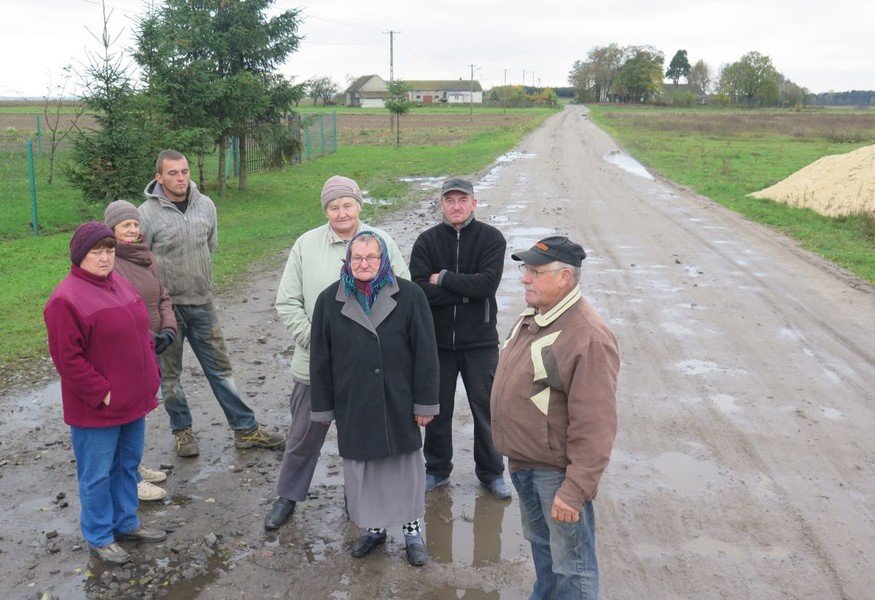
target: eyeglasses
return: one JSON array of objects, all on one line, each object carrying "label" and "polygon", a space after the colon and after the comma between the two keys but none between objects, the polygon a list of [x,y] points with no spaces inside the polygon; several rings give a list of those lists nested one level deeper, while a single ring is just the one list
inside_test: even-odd
[{"label": "eyeglasses", "polygon": [[564,269],[564,267],[551,269],[545,269],[541,270],[529,266],[524,264],[522,264],[517,267],[522,275],[529,274],[533,279],[537,279],[542,275],[551,272],[560,271]]},{"label": "eyeglasses", "polygon": [[356,266],[360,265],[365,262],[372,266],[378,263],[381,259],[381,255],[368,255],[370,256],[358,257],[351,257],[350,262]]}]

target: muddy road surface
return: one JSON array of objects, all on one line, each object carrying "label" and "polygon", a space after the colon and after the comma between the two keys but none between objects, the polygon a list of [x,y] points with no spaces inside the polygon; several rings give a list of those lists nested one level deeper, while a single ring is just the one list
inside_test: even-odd
[{"label": "muddy road surface", "polygon": [[[620,432],[595,505],[603,598],[872,598],[875,527],[873,520],[875,443],[872,432],[875,379],[875,295],[872,288],[771,232],[647,173],[588,120],[584,109],[574,106],[555,116],[489,170],[477,174],[478,217],[502,229],[514,251],[552,233],[567,234],[587,248],[581,289],[614,328],[623,358],[618,402]],[[451,484],[428,495],[425,530],[431,562],[419,570],[405,564],[400,530],[391,532],[388,544],[363,560],[351,559],[348,548],[356,533],[344,514],[341,470],[332,427],[308,499],[279,533],[265,532],[261,521],[272,500],[281,453],[237,449],[196,361],[187,353],[185,378],[202,450],[198,459],[177,459],[162,408],[149,417],[145,464],[172,466],[166,501],[141,505],[143,522],[173,530],[165,544],[132,548],[136,559],[122,568],[108,569],[90,558],[78,530],[78,503],[68,430],[61,421],[58,384],[25,393],[5,391],[0,429],[0,585],[4,598],[148,598],[513,599],[527,598],[534,577],[527,545],[521,533],[516,499],[504,504],[483,493],[473,473],[471,422],[461,385],[455,420],[456,454]],[[268,427],[288,427],[290,339],[271,308],[284,257],[278,257],[217,299],[241,391]],[[407,253],[418,232],[437,221],[435,181],[421,181],[422,198],[384,224]],[[523,306],[519,278],[509,257],[499,299],[501,336]]]}]

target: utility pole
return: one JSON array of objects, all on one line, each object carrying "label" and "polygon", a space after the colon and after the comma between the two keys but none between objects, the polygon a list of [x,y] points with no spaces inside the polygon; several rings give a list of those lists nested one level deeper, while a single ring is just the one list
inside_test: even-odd
[{"label": "utility pole", "polygon": [[394,51],[393,47],[394,41],[394,35],[402,32],[399,31],[391,31],[384,32],[384,34],[388,34],[390,37],[390,84],[394,79],[394,66],[393,55]]},{"label": "utility pole", "polygon": [[522,81],[522,85],[525,86],[525,83],[526,69],[523,69],[522,73],[523,73]]},{"label": "utility pole", "polygon": [[[476,65],[471,64],[467,66],[469,66],[471,70],[470,81],[470,108],[469,115],[472,121],[473,119],[473,90],[474,92],[473,85],[473,81],[474,72]],[[479,68],[476,69],[479,70]]]},{"label": "utility pole", "polygon": [[[391,30],[384,33],[389,35],[390,39],[390,87],[394,80],[394,62],[393,57],[394,53],[393,44],[394,40],[394,36],[396,33],[400,33],[400,31],[395,31]],[[394,114],[390,112],[390,129],[394,130],[395,126]]]}]

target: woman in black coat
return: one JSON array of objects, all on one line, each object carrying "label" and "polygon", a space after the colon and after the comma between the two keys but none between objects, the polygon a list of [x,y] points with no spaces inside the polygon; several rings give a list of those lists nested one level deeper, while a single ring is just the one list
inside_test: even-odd
[{"label": "woman in black coat", "polygon": [[438,356],[431,314],[426,297],[417,285],[394,276],[384,241],[373,232],[360,232],[350,242],[340,281],[326,288],[317,299],[312,324],[310,365],[313,420],[326,423],[336,419],[339,451],[342,458],[348,513],[355,523],[365,529],[353,545],[352,556],[361,557],[386,540],[386,526],[402,523],[409,564],[422,565],[428,560],[418,521],[424,512],[425,474],[420,427],[425,426],[438,412]]}]

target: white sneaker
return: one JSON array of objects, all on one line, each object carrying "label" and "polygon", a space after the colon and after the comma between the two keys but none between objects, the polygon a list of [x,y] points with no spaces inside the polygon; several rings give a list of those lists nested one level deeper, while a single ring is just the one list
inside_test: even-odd
[{"label": "white sneaker", "polygon": [[146,481],[140,481],[137,486],[138,498],[141,501],[156,501],[165,498],[167,493],[163,488],[156,486]]},{"label": "white sneaker", "polygon": [[166,472],[158,470],[154,470],[144,466],[141,464],[138,468],[139,473],[143,481],[151,483],[157,483],[166,480],[167,476]]}]

